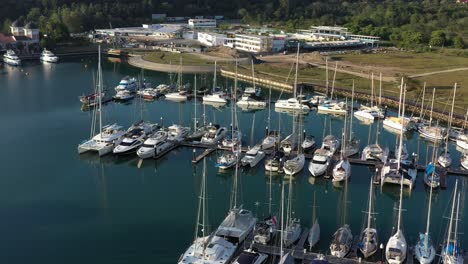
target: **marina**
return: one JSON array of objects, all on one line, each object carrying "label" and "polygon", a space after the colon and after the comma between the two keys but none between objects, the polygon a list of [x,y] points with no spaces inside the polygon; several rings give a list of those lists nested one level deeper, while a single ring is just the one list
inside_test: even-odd
[{"label": "marina", "polygon": [[[60,263],[59,258],[79,253],[86,259],[106,258],[116,253],[120,258],[130,261],[174,263],[192,242],[201,169],[201,161],[206,160],[208,193],[210,204],[210,221],[212,230],[221,223],[228,210],[234,168],[222,171],[215,167],[216,157],[225,151],[231,151],[231,147],[185,141],[175,143],[151,159],[142,162],[135,154],[120,156],[109,154],[101,157],[88,153],[76,155],[76,145],[88,135],[93,115],[92,111],[81,111],[78,95],[92,91],[92,74],[96,69],[96,62],[92,60],[84,62],[70,60],[53,65],[26,64],[23,69],[29,73],[27,77],[17,68],[5,68],[6,74],[0,80],[6,94],[2,107],[9,110],[2,113],[1,118],[4,123],[14,124],[23,131],[50,131],[50,133],[27,134],[22,138],[9,134],[7,128],[1,131],[9,147],[17,154],[17,147],[29,145],[30,149],[23,157],[29,161],[29,166],[22,166],[17,156],[1,153],[3,170],[13,171],[11,180],[1,179],[2,193],[12,195],[1,202],[6,219],[0,221],[0,227],[7,229],[12,223],[16,230],[30,226],[37,227],[39,231],[16,234],[6,231],[6,247],[19,248],[19,243],[11,238],[18,235],[20,240],[29,237],[33,243],[48,242],[25,257],[14,249],[6,253],[5,258],[31,262],[35,257],[61,249],[63,255],[44,257],[50,263]],[[294,217],[300,219],[303,227],[298,240],[290,247],[282,250],[303,263],[309,263],[322,253],[330,263],[375,263],[380,261],[380,251],[367,261],[358,257],[358,236],[354,237],[351,251],[345,259],[331,257],[328,246],[341,216],[339,202],[343,193],[343,186],[333,183],[331,169],[339,158],[338,152],[333,158],[325,177],[312,177],[306,167],[287,184],[282,174],[270,175],[264,170],[262,161],[253,168],[238,167],[243,207],[252,211],[259,220],[268,215],[268,205],[273,207],[272,211],[279,219],[280,187],[285,184],[293,187]],[[126,103],[109,103],[102,107],[103,119],[108,123],[118,122],[126,129],[140,119],[156,121],[163,127],[174,125],[192,126],[194,115],[194,98],[181,103],[161,99],[147,102],[137,97]],[[419,212],[429,193],[422,179],[433,144],[420,138],[416,131],[405,134],[404,140],[409,153],[418,153],[416,167],[419,172],[413,190],[405,189],[402,194],[405,208],[403,222],[409,251],[406,263],[413,263],[411,248],[417,241],[418,230],[422,230],[426,220]],[[377,184],[383,163],[373,160],[362,160],[359,153],[348,158],[353,170],[347,188],[349,213],[346,221],[356,235],[360,231],[363,202],[367,197],[370,178]],[[247,112],[238,110],[239,128],[243,132],[241,152],[246,152],[265,138],[267,122],[270,129],[280,130],[283,136],[292,134],[293,118],[289,113],[277,113],[271,105],[263,110]],[[463,194],[468,186],[467,170],[459,168],[460,152],[451,141],[449,147],[454,162],[449,168],[440,170],[440,190],[434,190],[432,235],[442,244],[448,214],[447,207],[456,178]],[[398,200],[399,186],[384,186],[375,187],[377,227],[382,243],[386,244],[395,226],[395,205]],[[340,139],[344,118],[320,114],[313,110],[301,120],[308,135],[313,135],[319,147],[324,136],[331,133]],[[139,70],[126,65],[103,62],[104,87],[112,88],[125,76],[138,76]],[[322,227],[319,244],[309,251],[306,242],[310,226],[312,195],[317,192],[317,215]],[[232,124],[230,107],[206,107],[206,120],[227,127]],[[355,120],[353,133],[361,140],[360,151],[373,140],[378,121],[370,125]],[[254,248],[277,259],[282,253],[277,245],[252,245],[252,236],[247,236],[242,248]],[[379,143],[393,150],[398,136],[381,128]],[[169,83],[167,74],[145,72],[146,79],[155,83]],[[17,103],[26,95],[35,95],[36,101],[26,105]],[[92,249],[87,246],[82,250],[77,249],[89,241],[106,241]],[[58,145],[51,149],[40,148],[50,141],[52,136]],[[232,85],[230,79],[219,78],[217,82],[226,88]],[[72,71],[78,74],[70,80],[66,80],[61,74]],[[46,91],[33,90],[32,80]],[[313,152],[303,153],[308,165]],[[279,97],[279,92],[272,91],[272,101]],[[63,226],[75,230],[61,234]],[[172,238],[170,229],[178,231],[178,236]],[[36,175],[39,170],[48,171],[48,175]],[[193,75],[184,76],[184,80],[192,82]],[[198,101],[198,114],[202,112],[203,105]],[[263,95],[268,94],[268,87],[262,87]],[[461,235],[462,245],[466,245],[467,239]],[[273,201],[267,199],[270,187]],[[462,207],[461,215],[466,215],[466,207]],[[40,188],[32,187],[29,183],[36,183]],[[268,122],[268,107],[272,119]],[[64,82],[71,84],[63,90]],[[239,83],[243,89],[248,83]],[[49,239],[46,233],[55,235]],[[34,120],[29,117],[33,112]]]}]

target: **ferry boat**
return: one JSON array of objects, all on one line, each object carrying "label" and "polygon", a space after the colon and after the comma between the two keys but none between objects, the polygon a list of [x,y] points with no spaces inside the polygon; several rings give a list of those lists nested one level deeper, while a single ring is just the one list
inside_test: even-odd
[{"label": "ferry boat", "polygon": [[137,81],[135,78],[130,78],[129,76],[125,76],[127,77],[122,78],[118,85],[114,88],[117,92],[121,91],[126,90],[130,92],[135,92],[137,89],[138,88]]},{"label": "ferry boat", "polygon": [[17,56],[13,50],[7,50],[3,57],[3,61],[7,64],[14,66],[19,66],[21,63],[21,59]]},{"label": "ferry boat", "polygon": [[59,58],[59,57],[55,55],[55,54],[50,51],[46,49],[45,48],[41,54],[40,59],[43,62],[55,63],[58,62]]}]

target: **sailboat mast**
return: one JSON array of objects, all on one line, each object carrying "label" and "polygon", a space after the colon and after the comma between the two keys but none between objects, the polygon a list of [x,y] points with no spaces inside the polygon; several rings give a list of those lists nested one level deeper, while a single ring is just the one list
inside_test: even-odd
[{"label": "sailboat mast", "polygon": [[103,131],[102,130],[102,90],[103,82],[102,77],[101,58],[101,50],[99,45],[99,47],[98,54],[99,52],[98,61],[98,98],[99,110],[98,108],[99,114],[99,132]]},{"label": "sailboat mast", "polygon": [[205,201],[206,195],[206,161],[204,158],[203,163],[203,169],[201,182],[200,187],[199,200],[198,205],[197,220],[195,228],[194,243],[195,248],[194,251],[195,253],[198,245],[198,243],[196,243],[198,236],[199,228],[201,225],[202,231],[202,237],[205,237],[206,232],[205,228],[206,222],[205,224],[206,216],[206,199]]},{"label": "sailboat mast", "polygon": [[[254,63],[252,58],[251,63],[252,76],[252,80],[254,91],[256,88],[255,78],[254,67]],[[237,57],[236,59],[236,64],[237,62]]]},{"label": "sailboat mast", "polygon": [[[398,171],[400,170],[401,162],[402,151],[403,139],[403,132],[404,122],[405,106],[406,90],[406,86],[405,84],[405,89],[403,93],[403,102],[402,111],[402,115],[400,118],[401,126],[400,130],[400,134],[398,154]],[[400,180],[403,181],[403,178]]]},{"label": "sailboat mast", "polygon": [[216,78],[217,72],[217,61],[215,61],[214,68],[213,84],[213,92],[214,92],[216,88],[216,84],[217,80]]},{"label": "sailboat mast", "polygon": [[195,73],[194,78],[194,132],[196,132],[197,128],[197,76]]},{"label": "sailboat mast", "polygon": [[451,236],[453,224],[453,217],[455,208],[455,204],[457,195],[457,191],[458,181],[457,179],[455,183],[454,194],[452,204],[452,208],[450,217],[450,221],[448,230],[447,234],[448,233],[446,249],[445,249],[447,253],[449,251],[449,247],[451,239]]},{"label": "sailboat mast", "polygon": [[447,133],[445,149],[445,155],[447,155],[448,151],[448,142],[449,138],[448,134],[450,131],[451,126],[452,122],[454,108],[456,92],[457,88],[457,82],[456,84],[455,82],[454,87],[453,97],[451,110],[448,124]]},{"label": "sailboat mast", "polygon": [[432,124],[433,108],[435,96],[435,88],[433,88],[432,100],[431,105],[430,117],[429,119],[430,125]]},{"label": "sailboat mast", "polygon": [[353,79],[352,86],[352,97],[351,106],[350,123],[350,129],[349,127],[350,133],[348,134],[350,134],[349,138],[352,139],[353,137],[353,132],[352,128],[353,120],[354,104],[354,81]]},{"label": "sailboat mast", "polygon": [[381,107],[381,100],[382,84],[382,74],[380,71],[380,75],[379,90],[379,107]]},{"label": "sailboat mast", "polygon": [[293,97],[296,98],[297,96],[297,84],[298,68],[299,51],[300,49],[300,43],[298,42],[297,50],[296,61],[295,73],[294,88]]},{"label": "sailboat mast", "polygon": [[333,99],[334,89],[336,77],[337,67],[337,61],[335,64],[335,68],[332,82],[332,86],[331,97],[330,99]]},{"label": "sailboat mast", "polygon": [[401,117],[401,112],[400,114],[401,108],[402,95],[403,89],[403,78],[402,76],[400,88],[399,104],[398,113],[398,117]]},{"label": "sailboat mast", "polygon": [[370,232],[372,216],[372,185],[373,180],[372,177],[370,181],[369,198],[368,216],[367,222],[368,221],[367,228],[368,242],[370,239],[369,240],[371,233],[372,232]]},{"label": "sailboat mast", "polygon": [[280,260],[283,256],[283,252],[284,226],[284,181],[282,182],[281,197],[281,224],[280,241]]},{"label": "sailboat mast", "polygon": [[[429,233],[430,225],[431,211],[432,197],[433,189],[431,184],[430,189],[430,193],[429,200],[428,211],[427,220],[425,236],[425,244],[426,248],[428,247]],[[434,173],[435,171],[432,172],[432,177],[434,177]]]},{"label": "sailboat mast", "polygon": [[374,74],[372,71],[371,78],[371,107],[373,107],[374,103]]},{"label": "sailboat mast", "polygon": [[329,92],[329,85],[328,70],[328,56],[324,59],[326,59],[325,63],[326,61],[326,96],[328,96]]},{"label": "sailboat mast", "polygon": [[422,99],[421,104],[421,109],[419,118],[422,120],[422,118],[424,110],[424,106],[425,94],[426,86],[426,82],[424,82],[423,89]]}]

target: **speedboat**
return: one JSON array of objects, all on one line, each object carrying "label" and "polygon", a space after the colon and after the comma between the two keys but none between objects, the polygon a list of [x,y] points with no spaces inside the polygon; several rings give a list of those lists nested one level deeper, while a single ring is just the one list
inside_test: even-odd
[{"label": "speedboat", "polygon": [[166,145],[165,145],[168,134],[167,131],[165,131],[161,130],[156,132],[146,139],[141,147],[138,149],[137,154],[141,159],[144,159],[156,156],[156,153],[158,153],[164,150],[165,150]]},{"label": "speedboat", "polygon": [[301,224],[300,226],[300,221],[301,220],[292,218],[291,220],[290,218],[285,228],[284,233],[283,242],[285,247],[288,247],[298,240],[300,238],[302,231]]},{"label": "speedboat", "polygon": [[212,264],[228,264],[232,258],[238,246],[230,242],[224,238],[219,236],[212,236],[201,237],[197,238],[193,243],[181,257],[178,262],[178,264],[191,264],[195,263]]},{"label": "speedboat", "polygon": [[190,131],[190,128],[174,124],[168,127],[168,135],[167,140],[170,141],[175,142],[179,142],[183,141]]},{"label": "speedboat", "polygon": [[[99,94],[97,93],[91,93],[93,94],[84,95],[80,96],[79,99],[80,101],[84,106],[91,107],[97,106],[99,102]],[[101,103],[103,103],[106,101],[108,101],[108,97],[107,99],[106,96],[105,92],[101,92]]]},{"label": "speedboat", "polygon": [[340,146],[340,141],[337,139],[332,135],[328,135],[324,137],[321,148],[329,151],[329,155],[331,156],[334,155],[339,148]]},{"label": "speedboat", "polygon": [[241,159],[241,163],[243,166],[247,166],[248,165],[251,167],[255,167],[265,156],[265,152],[262,150],[261,145],[256,145],[251,149],[246,152],[245,156]]},{"label": "speedboat", "polygon": [[262,149],[268,149],[273,147],[279,143],[280,141],[281,136],[279,131],[272,130],[268,133],[267,137],[264,138],[262,142]]},{"label": "speedboat", "polygon": [[226,136],[226,130],[228,130],[224,127],[221,127],[217,124],[211,124],[207,127],[207,131],[201,140],[201,143],[208,144],[216,144]]},{"label": "speedboat", "polygon": [[82,143],[78,147],[78,153],[81,154],[90,151],[97,152],[99,156],[102,156],[109,153],[113,151],[114,147],[120,143],[125,133],[121,126],[115,124],[111,124],[113,125],[104,126],[99,134],[96,135],[91,139]]},{"label": "speedboat", "polygon": [[250,234],[255,226],[257,219],[253,215],[251,211],[245,209],[239,208],[232,208],[226,217],[215,232],[215,235],[229,239],[231,241],[235,240],[235,242],[240,243],[244,241],[248,234]]},{"label": "speedboat", "polygon": [[312,97],[309,102],[311,105],[316,106],[326,103],[329,101],[327,97],[322,95],[316,95],[312,96]]},{"label": "speedboat", "polygon": [[348,160],[346,159],[341,159],[335,166],[333,170],[333,181],[335,182],[339,182],[344,181],[350,177],[351,173],[351,166]]},{"label": "speedboat", "polygon": [[16,54],[13,50],[9,49],[11,50],[7,50],[7,51],[3,56],[3,61],[7,64],[11,65],[12,66],[17,66],[21,65],[21,60]]},{"label": "speedboat", "polygon": [[233,146],[241,144],[242,138],[242,132],[239,130],[236,129],[231,132],[233,133],[226,133],[226,137],[223,139],[221,143],[223,147],[233,147]]},{"label": "speedboat", "polygon": [[374,121],[378,115],[378,113],[374,111],[366,110],[359,110],[355,112],[354,111],[354,116],[358,119],[360,120],[365,119],[370,121]]},{"label": "speedboat", "polygon": [[299,153],[294,157],[289,159],[284,162],[284,172],[288,175],[294,175],[298,173],[303,169],[305,162],[305,158],[304,154],[300,153]]},{"label": "speedboat", "polygon": [[54,63],[58,62],[59,58],[59,57],[54,54],[50,51],[46,49],[44,49],[42,53],[41,52],[40,60],[44,62]]},{"label": "speedboat", "polygon": [[154,89],[155,91],[160,94],[165,94],[169,92],[170,90],[174,88],[175,87],[165,84],[160,84],[155,88]]},{"label": "speedboat", "polygon": [[277,231],[278,225],[275,215],[267,218],[262,221],[257,223],[254,229],[254,242],[257,243],[265,245],[269,242],[271,241]]},{"label": "speedboat", "polygon": [[308,113],[310,110],[309,106],[306,105],[301,103],[297,98],[290,98],[286,100],[278,100],[275,104],[275,111],[279,109],[282,110],[291,110],[295,112],[297,111],[299,112]]},{"label": "speedboat", "polygon": [[257,252],[256,252],[251,249],[247,249],[247,250],[242,251],[238,257],[233,260],[232,264],[261,264],[266,263],[268,256],[269,255]]},{"label": "speedboat", "polygon": [[362,160],[376,160],[384,163],[387,161],[389,150],[387,147],[383,148],[378,144],[372,144],[365,147],[362,152],[361,159]]},{"label": "speedboat", "polygon": [[112,98],[116,101],[123,102],[129,101],[133,99],[134,99],[135,95],[129,91],[127,90],[121,90],[116,93],[116,95]]},{"label": "speedboat", "polygon": [[216,167],[217,167],[223,170],[228,169],[232,167],[238,163],[240,159],[241,155],[241,153],[240,149],[238,150],[237,150],[226,152],[222,155],[219,158],[218,156]]},{"label": "speedboat", "polygon": [[206,103],[206,102],[211,103],[219,103],[226,104],[227,102],[227,97],[225,93],[223,92],[216,92],[216,93],[205,95],[202,98],[203,102]]},{"label": "speedboat", "polygon": [[437,161],[442,167],[447,168],[452,164],[452,159],[449,152],[445,152],[439,156]]},{"label": "speedboat", "polygon": [[330,246],[330,250],[332,255],[339,258],[343,258],[350,252],[352,245],[353,240],[353,236],[350,228],[349,225],[345,224],[345,225],[341,227],[334,233],[332,242]]},{"label": "speedboat", "polygon": [[308,166],[309,171],[312,175],[312,176],[316,177],[324,174],[328,168],[330,160],[330,158],[329,151],[321,148],[322,149],[317,149],[314,154],[311,162],[309,164],[309,168]]},{"label": "speedboat", "polygon": [[303,141],[301,145],[302,148],[304,152],[306,152],[312,150],[316,147],[315,137],[310,135],[306,135],[308,136],[305,136]]},{"label": "speedboat", "polygon": [[129,76],[125,76],[127,77],[122,78],[118,85],[114,88],[117,92],[126,90],[133,93],[134,92],[138,89],[137,80],[134,78],[130,78]]},{"label": "speedboat", "polygon": [[161,95],[156,89],[152,88],[144,88],[146,89],[137,92],[143,99],[148,100],[153,100],[157,98]]},{"label": "speedboat", "polygon": [[[417,174],[417,170],[412,161],[406,160],[401,160],[400,165],[398,165],[399,160],[395,159],[390,159],[383,167],[381,171],[381,183],[382,187],[385,183],[401,184],[402,180],[404,185],[408,186],[411,189],[413,189],[415,182]],[[403,174],[403,177],[400,175]],[[398,169],[399,166],[399,171]]]},{"label": "speedboat", "polygon": [[283,151],[276,151],[273,156],[265,161],[265,170],[271,172],[280,172],[283,170],[284,158],[285,155]]},{"label": "speedboat", "polygon": [[140,121],[129,128],[123,138],[121,142],[114,148],[113,153],[116,154],[127,154],[131,153],[136,152],[138,148],[142,145],[149,135],[151,135],[158,127],[157,125],[153,124],[146,123],[142,121]]},{"label": "speedboat", "polygon": [[439,126],[421,125],[423,126],[419,126],[418,130],[420,134],[420,136],[430,140],[437,141],[444,140],[447,135],[446,130],[445,128]]},{"label": "speedboat", "polygon": [[317,108],[319,113],[328,113],[333,114],[342,115],[346,114],[347,110],[347,106],[345,102],[331,102],[329,103],[325,103],[320,105],[319,104]]}]

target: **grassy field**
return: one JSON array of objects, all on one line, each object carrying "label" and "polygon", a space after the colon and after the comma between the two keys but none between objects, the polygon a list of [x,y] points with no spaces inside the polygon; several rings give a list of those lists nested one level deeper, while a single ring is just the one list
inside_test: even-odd
[{"label": "grassy field", "polygon": [[149,53],[145,55],[144,59],[152,62],[159,63],[170,64],[170,63],[174,64],[178,64],[180,63],[180,59],[182,59],[182,64],[185,65],[211,65],[214,63],[213,62],[202,59],[199,57],[192,54],[186,53],[177,53],[165,52],[155,51]]},{"label": "grassy field", "polygon": [[415,53],[413,52],[386,52],[388,53],[366,54],[359,54],[357,53],[337,55],[331,56],[335,59],[351,62],[355,64],[368,65],[373,65],[387,67],[393,67],[398,68],[406,75],[436,71],[460,67],[467,67],[468,63],[468,57],[463,52],[461,57],[460,53],[452,52]]}]

